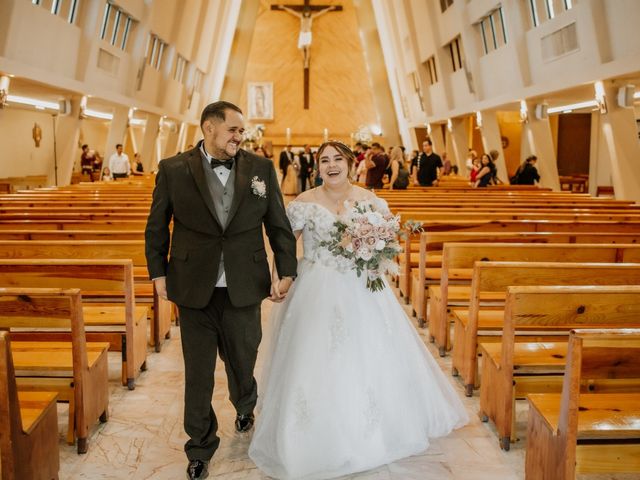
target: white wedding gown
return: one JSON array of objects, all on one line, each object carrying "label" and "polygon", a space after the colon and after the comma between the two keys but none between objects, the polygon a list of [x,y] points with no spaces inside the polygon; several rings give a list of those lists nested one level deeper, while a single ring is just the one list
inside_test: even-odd
[{"label": "white wedding gown", "polygon": [[[458,396],[426,349],[389,287],[375,293],[366,289],[366,276],[358,277],[345,259],[335,257],[319,243],[327,239],[337,216],[319,204],[294,201],[288,205],[287,212],[294,231],[303,230],[304,257],[299,263],[298,276],[285,302],[274,307],[271,320],[272,334],[264,367],[258,418],[249,453],[256,465],[269,476],[280,479],[326,479],[370,469],[427,450],[430,438],[443,436],[468,422],[468,416]],[[375,207],[389,211],[382,200],[376,200]]]}]

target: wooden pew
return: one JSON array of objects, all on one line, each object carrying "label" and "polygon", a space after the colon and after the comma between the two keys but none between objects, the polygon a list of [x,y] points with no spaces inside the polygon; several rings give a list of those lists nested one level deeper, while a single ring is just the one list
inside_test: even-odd
[{"label": "wooden pew", "polygon": [[502,342],[481,343],[480,348],[483,354],[480,405],[480,416],[484,421],[492,420],[495,424],[501,447],[507,451],[515,434],[515,398],[525,398],[527,394],[560,391],[563,372],[566,364],[567,342],[516,342],[516,334],[528,330],[551,332],[567,332],[576,328],[640,328],[640,286],[597,287],[593,286],[552,286],[528,287],[509,287],[505,306]]},{"label": "wooden pew", "polygon": [[[61,260],[57,259],[21,260],[0,259],[0,287],[23,288],[27,287],[46,288],[79,288],[83,297],[83,313],[87,340],[92,341],[109,342],[111,351],[122,351],[122,384],[133,390],[140,371],[146,370],[147,345],[147,326],[148,308],[136,306],[133,289],[133,266],[131,260]],[[59,331],[55,332],[29,333],[24,336],[19,333],[14,334],[14,339],[21,340],[26,336],[32,339],[66,341],[70,340],[68,332]],[[94,303],[87,302],[93,297]]]},{"label": "wooden pew", "polygon": [[18,328],[22,332],[28,329],[58,328],[71,329],[72,342],[30,341],[12,342],[13,360],[18,377],[18,389],[25,391],[57,391],[59,401],[69,401],[69,428],[67,439],[71,445],[76,437],[78,453],[87,453],[89,427],[99,420],[103,422],[108,419],[108,366],[107,359],[108,343],[86,342],[80,289],[58,289],[0,288],[0,329],[12,330]]},{"label": "wooden pew", "polygon": [[[144,241],[128,240],[81,240],[76,241],[62,240],[58,241],[14,240],[0,240],[0,259],[89,259],[93,260],[110,259],[131,259],[134,266],[134,276],[136,269],[146,268],[146,258],[144,252]],[[151,324],[151,340],[157,352],[161,351],[162,338],[170,338],[171,318],[171,303],[157,298],[152,282],[147,279],[134,283],[135,299],[142,304],[153,305],[153,318]]]},{"label": "wooden pew", "polygon": [[[593,473],[603,474],[632,473],[640,474],[640,364],[637,360],[640,355],[640,330],[630,329],[610,330],[574,330],[570,335],[567,358],[561,393],[529,394],[529,410],[525,474],[527,480],[575,480],[576,474]],[[596,388],[599,384],[604,384],[611,390],[616,386],[615,391],[604,393],[605,388]]]},{"label": "wooden pew", "polygon": [[[529,221],[507,220],[479,220],[467,221],[463,220],[431,221],[416,217],[413,212],[399,212],[403,226],[409,220],[413,220],[420,224],[422,229],[427,232],[540,232],[568,232],[599,233],[603,232],[612,233],[640,233],[640,222],[585,222],[563,221],[533,220]],[[411,256],[402,255],[403,262],[400,266],[400,277],[399,286],[401,294],[407,298],[406,304],[410,296],[411,283],[409,274],[411,266]],[[406,234],[403,241],[403,252],[412,252],[415,244],[420,241],[420,232]]]},{"label": "wooden pew", "polygon": [[468,310],[453,310],[454,324],[454,339],[452,361],[454,374],[460,373],[467,396],[471,396],[477,381],[477,357],[478,343],[499,340],[502,330],[503,309],[488,310],[482,308],[483,299],[489,296],[493,302],[498,297],[506,297],[507,288],[511,286],[588,285],[640,285],[640,263],[601,263],[531,262],[475,262],[471,287],[461,287],[468,289],[469,306]]},{"label": "wooden pew", "polygon": [[461,295],[463,299],[458,299],[458,304],[469,305],[464,295],[469,290],[457,291],[451,289],[450,284],[454,275],[458,278],[471,279],[475,262],[479,261],[486,262],[493,261],[497,262],[512,261],[540,262],[603,263],[640,263],[640,245],[619,244],[615,245],[597,244],[523,244],[501,243],[448,243],[444,246],[440,283],[439,287],[429,287],[429,308],[430,312],[429,333],[433,338],[443,357],[450,346],[448,307],[450,303],[450,292]]},{"label": "wooden pew", "polygon": [[41,240],[45,241],[60,240],[144,240],[144,231],[132,230],[56,230],[24,229],[6,230],[0,229],[0,240]]},{"label": "wooden pew", "polygon": [[[441,266],[443,245],[448,242],[456,242],[485,243],[489,242],[512,243],[602,243],[606,244],[627,243],[625,244],[640,243],[640,234],[600,233],[544,232],[425,232],[420,234],[419,251],[412,253],[413,257],[410,264],[411,278],[410,300],[415,314],[421,327],[425,325],[427,318],[427,311],[428,289],[430,285],[439,285],[441,276],[440,270]],[[416,268],[412,267],[417,256]]]},{"label": "wooden pew", "polygon": [[57,392],[18,392],[16,384],[9,333],[0,330],[0,403],[0,450],[1,478],[5,480],[45,480],[58,479],[59,462],[58,428],[56,404]]}]

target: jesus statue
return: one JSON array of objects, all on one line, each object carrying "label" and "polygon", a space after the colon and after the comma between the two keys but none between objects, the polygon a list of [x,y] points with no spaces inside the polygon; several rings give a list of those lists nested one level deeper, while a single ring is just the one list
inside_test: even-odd
[{"label": "jesus statue", "polygon": [[304,61],[304,69],[309,68],[310,58],[310,51],[309,51],[312,41],[312,21],[324,14],[336,9],[336,6],[330,6],[319,11],[313,12],[305,8],[301,13],[285,5],[278,5],[274,8],[276,9],[284,11],[300,19],[300,31],[298,41],[298,49],[302,50]]}]

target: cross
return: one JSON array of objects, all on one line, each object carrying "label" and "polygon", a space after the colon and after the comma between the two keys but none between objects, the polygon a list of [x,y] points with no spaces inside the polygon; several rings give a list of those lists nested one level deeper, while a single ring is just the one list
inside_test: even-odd
[{"label": "cross", "polygon": [[304,0],[304,5],[271,5],[271,10],[275,10],[284,11],[300,19],[300,31],[298,41],[298,49],[302,50],[304,63],[303,62],[304,84],[304,109],[309,109],[309,88],[310,66],[310,48],[312,41],[312,25],[313,19],[320,17],[322,15],[331,11],[342,11],[343,7],[339,5],[310,5],[310,0]]}]

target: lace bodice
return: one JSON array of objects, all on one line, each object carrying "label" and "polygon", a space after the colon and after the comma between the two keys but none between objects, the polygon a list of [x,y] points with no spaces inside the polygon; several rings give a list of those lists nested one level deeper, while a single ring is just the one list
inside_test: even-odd
[{"label": "lace bodice", "polygon": [[[342,272],[354,269],[352,261],[343,257],[336,257],[325,247],[321,246],[321,242],[331,240],[330,232],[334,229],[334,224],[340,217],[323,206],[315,202],[292,201],[287,207],[287,213],[293,232],[302,230],[303,246],[303,259],[313,262],[317,262]],[[387,204],[384,200],[376,198],[372,200],[362,201],[358,203],[370,203],[375,209],[384,213],[389,212]],[[345,202],[345,207],[353,209],[353,205],[349,206]]]}]

